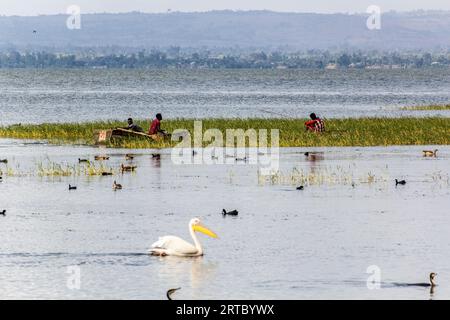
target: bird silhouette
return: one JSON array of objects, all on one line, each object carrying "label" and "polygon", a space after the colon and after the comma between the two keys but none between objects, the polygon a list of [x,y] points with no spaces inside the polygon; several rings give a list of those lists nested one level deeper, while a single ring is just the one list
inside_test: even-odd
[{"label": "bird silhouette", "polygon": [[222,211],[222,215],[225,216],[227,215],[236,216],[238,215],[238,211],[237,210],[233,210],[228,212],[224,209]]},{"label": "bird silhouette", "polygon": [[166,295],[169,301],[170,300],[174,300],[171,297],[172,294],[176,292],[176,291],[181,289],[180,287],[178,288],[169,289],[166,294]]}]

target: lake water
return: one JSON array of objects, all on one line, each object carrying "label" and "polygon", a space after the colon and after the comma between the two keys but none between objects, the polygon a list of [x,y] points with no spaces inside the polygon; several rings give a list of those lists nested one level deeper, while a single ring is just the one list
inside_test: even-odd
[{"label": "lake water", "polygon": [[[77,166],[77,159],[104,153],[112,157],[104,164],[116,170],[130,151],[40,144],[11,140],[0,140],[0,157],[10,161],[0,166],[4,173],[0,188],[0,210],[7,209],[7,216],[0,216],[0,278],[1,298],[64,299],[164,299],[168,288],[181,287],[172,297],[181,299],[450,299],[450,217],[449,146],[438,146],[438,158],[422,158],[422,149],[436,146],[356,148],[280,149],[281,181],[259,179],[257,165],[238,163],[227,165],[174,165],[169,150],[163,150],[159,160],[149,155],[156,150],[133,150],[137,155],[133,161],[138,167],[136,173],[116,174],[112,177],[77,175],[66,177],[39,177],[38,164],[56,163]],[[206,254],[200,258],[152,257],[145,252],[159,236],[174,234],[190,241],[187,223],[195,215],[220,236],[218,240],[199,235]],[[375,264],[381,272],[381,289],[367,289],[367,268]],[[428,281],[428,273],[438,272],[438,286],[432,296],[427,288],[398,285]],[[80,289],[69,289],[67,284],[73,265],[80,268]],[[292,172],[310,177],[303,191],[295,191],[296,183],[289,183],[289,179],[297,177]],[[307,150],[325,151],[315,162],[302,154]],[[239,217],[221,217],[222,208],[239,210]],[[125,185],[122,191],[112,191],[113,179]],[[394,178],[407,179],[406,186],[395,186]],[[69,192],[68,184],[76,185],[79,189]]]},{"label": "lake water", "polygon": [[218,70],[27,70],[1,70],[0,71],[0,126],[15,123],[65,122],[96,120],[136,118],[151,118],[159,111],[167,118],[182,117],[307,117],[312,111],[325,118],[375,116],[416,116],[439,115],[450,116],[450,111],[409,111],[399,110],[404,106],[435,104],[448,104],[450,100],[450,69],[407,70]]}]

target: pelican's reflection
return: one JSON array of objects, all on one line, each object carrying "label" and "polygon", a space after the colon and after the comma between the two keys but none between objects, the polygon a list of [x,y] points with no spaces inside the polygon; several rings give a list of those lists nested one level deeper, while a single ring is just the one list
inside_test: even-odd
[{"label": "pelican's reflection", "polygon": [[[179,299],[187,298],[200,299],[204,298],[204,294],[200,294],[212,288],[208,289],[209,284],[213,282],[216,275],[217,263],[210,261],[205,261],[204,256],[192,257],[186,257],[167,256],[159,258],[158,275],[162,282],[167,283],[167,289],[172,288],[179,287],[183,288],[177,293]],[[193,290],[195,292],[189,292],[189,290]],[[198,289],[206,288],[200,291]]]}]

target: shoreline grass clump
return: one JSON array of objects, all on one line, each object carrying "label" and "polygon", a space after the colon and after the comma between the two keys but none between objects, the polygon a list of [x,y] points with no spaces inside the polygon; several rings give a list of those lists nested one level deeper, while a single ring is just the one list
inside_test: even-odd
[{"label": "shoreline grass clump", "polygon": [[[304,125],[305,119],[262,118],[242,119],[201,119],[203,132],[211,128],[219,129],[222,133],[225,141],[227,129],[253,129],[257,130],[267,129],[270,136],[270,129],[279,129],[280,135],[279,147],[319,147],[334,146],[338,147],[357,146],[419,145],[450,145],[450,117],[429,117],[423,118],[405,117],[403,118],[368,118],[326,119],[326,132],[320,134],[305,132]],[[116,128],[125,126],[123,121],[98,121],[96,122],[76,123],[19,124],[0,127],[0,138],[10,138],[40,140],[45,140],[53,144],[75,144],[94,145],[94,139],[93,134],[95,130]],[[108,143],[106,147],[117,148],[131,148],[135,149],[148,148],[166,148],[175,147],[178,142],[167,140],[156,141],[139,138],[125,138]],[[163,121],[162,127],[169,132],[179,129],[185,129],[189,131],[193,140],[194,119],[172,119]],[[135,122],[146,130],[149,125],[149,121],[140,120]],[[205,147],[211,142],[204,142]]]}]

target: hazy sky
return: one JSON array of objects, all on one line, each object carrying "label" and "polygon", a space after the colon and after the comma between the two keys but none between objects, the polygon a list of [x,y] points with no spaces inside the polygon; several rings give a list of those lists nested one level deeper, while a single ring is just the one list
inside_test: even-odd
[{"label": "hazy sky", "polygon": [[319,12],[323,13],[342,12],[365,12],[368,5],[379,5],[383,11],[395,10],[402,11],[421,9],[427,10],[432,9],[450,10],[450,0],[312,0],[198,0],[68,0],[0,0],[0,15],[30,15],[45,14],[66,13],[66,8],[70,5],[76,5],[80,6],[82,13],[103,12],[127,12],[131,11],[154,12],[167,12],[169,8],[173,11],[202,11],[228,9],[237,10],[264,10],[306,12]]}]

